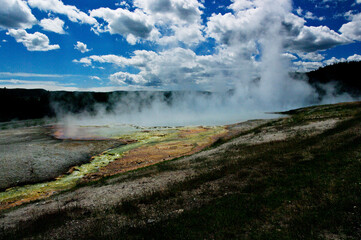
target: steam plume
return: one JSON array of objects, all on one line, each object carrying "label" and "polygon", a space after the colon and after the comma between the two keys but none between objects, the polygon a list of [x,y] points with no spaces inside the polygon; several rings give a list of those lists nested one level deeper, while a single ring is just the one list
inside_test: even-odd
[{"label": "steam plume", "polygon": [[[221,32],[221,37],[214,37],[221,43],[218,48],[219,54],[226,53],[234,60],[229,63],[226,72],[212,73],[210,86],[213,94],[209,94],[189,91],[174,93],[171,99],[166,101],[162,95],[153,93],[131,94],[113,100],[115,107],[112,112],[106,111],[101,105],[97,110],[94,117],[86,113],[75,116],[62,115],[68,124],[106,124],[111,122],[121,124],[130,124],[150,126],[169,125],[204,125],[232,123],[254,118],[262,118],[267,117],[264,112],[280,111],[320,103],[320,98],[314,88],[305,81],[292,79],[289,74],[290,64],[283,55],[285,51],[285,41],[288,36],[283,23],[292,10],[292,4],[290,0],[244,0],[234,2],[231,6],[234,12],[233,17],[239,19],[241,24],[239,28],[231,33]],[[322,103],[334,102],[352,99],[347,95],[343,95],[336,98],[332,92],[332,86],[325,86],[326,96],[322,99]],[[227,16],[215,15],[212,19],[223,18]],[[247,18],[249,22],[243,22],[242,18]],[[216,28],[209,23],[208,28]]]}]

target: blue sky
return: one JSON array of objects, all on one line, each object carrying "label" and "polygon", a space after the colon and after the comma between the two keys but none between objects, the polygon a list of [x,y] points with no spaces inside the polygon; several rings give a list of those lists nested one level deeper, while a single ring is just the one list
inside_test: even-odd
[{"label": "blue sky", "polygon": [[287,70],[306,71],[337,62],[356,60],[361,60],[361,0],[249,0],[227,0],[223,1],[205,0],[137,0],[130,1],[68,0],[0,0],[1,5],[0,14],[0,87],[41,88],[49,90],[85,90],[100,91],[145,89],[154,90],[190,89],[197,90],[215,90],[232,88],[239,83],[241,78],[252,78],[265,64],[268,52],[281,56],[274,61],[281,61]]}]

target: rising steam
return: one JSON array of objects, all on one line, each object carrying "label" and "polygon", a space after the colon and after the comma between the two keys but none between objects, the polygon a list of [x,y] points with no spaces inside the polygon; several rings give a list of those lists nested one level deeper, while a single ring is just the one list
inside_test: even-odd
[{"label": "rising steam", "polygon": [[[163,94],[151,92],[138,94],[134,93],[129,93],[121,97],[116,97],[112,99],[115,107],[110,111],[100,105],[94,114],[85,113],[76,115],[71,115],[64,113],[59,115],[63,124],[70,125],[98,125],[119,124],[132,124],[142,126],[208,125],[232,123],[257,118],[274,117],[270,115],[265,115],[264,112],[272,112],[286,110],[321,103],[327,103],[351,100],[348,95],[335,97],[333,87],[329,85],[324,87],[326,94],[322,99],[315,90],[306,80],[292,79],[289,74],[290,70],[290,62],[284,57],[286,33],[284,29],[284,19],[292,10],[291,0],[280,0],[276,3],[272,0],[254,0],[251,7],[233,6],[238,8],[237,16],[252,15],[252,29],[228,36],[218,48],[219,52],[224,51],[232,54],[234,61],[230,65],[226,73],[213,74],[209,78],[213,81],[209,84],[212,93],[205,93],[186,91],[173,93],[171,99],[164,99]],[[232,76],[232,80],[225,79],[225,75]]]}]

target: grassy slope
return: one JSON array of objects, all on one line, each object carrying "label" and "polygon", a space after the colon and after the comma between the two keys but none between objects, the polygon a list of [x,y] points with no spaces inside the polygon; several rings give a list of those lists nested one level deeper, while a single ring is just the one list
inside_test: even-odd
[{"label": "grassy slope", "polygon": [[[80,221],[87,218],[86,214],[95,216],[96,221],[90,221],[88,231],[74,233],[76,238],[93,239],[230,239],[360,239],[361,232],[361,103],[310,108],[293,111],[291,118],[274,122],[273,127],[281,129],[307,122],[331,118],[341,118],[345,119],[334,128],[314,136],[305,136],[301,133],[294,138],[255,145],[237,145],[218,155],[212,164],[201,158],[193,160],[199,163],[197,167],[198,175],[179,183],[171,185],[166,189],[137,198],[128,200],[106,212],[85,213],[77,209],[45,215],[17,232],[5,234],[7,238],[25,236],[47,237],[49,232],[53,229],[65,227],[65,222]],[[156,222],[149,218],[149,212],[143,209],[151,209],[159,214],[170,209],[181,209],[180,214],[171,215],[165,218],[160,217]],[[119,225],[116,221],[108,219],[109,214],[120,218],[125,216],[134,222],[144,222],[139,224]],[[162,171],[173,170],[169,162],[152,167]],[[199,202],[205,195],[208,200]],[[259,133],[261,129],[257,128],[255,132]]]},{"label": "grassy slope", "polygon": [[[212,179],[231,174],[239,178],[240,187],[247,177],[247,184],[232,193],[218,198],[201,207],[188,211],[173,219],[157,223],[146,227],[126,229],[124,234],[135,238],[180,239],[227,239],[231,238],[252,239],[347,239],[360,239],[361,235],[361,179],[360,175],[361,171],[360,155],[361,149],[361,116],[359,112],[354,118],[343,122],[335,128],[314,137],[304,139],[296,138],[285,141],[275,142],[248,147],[240,147],[223,156],[227,163],[218,174],[214,172],[207,174]],[[253,157],[230,162],[226,159],[238,154],[246,154],[250,151],[257,152]],[[257,172],[244,170],[256,168]],[[183,188],[189,188],[189,184],[184,184]],[[231,186],[224,184],[224,190]],[[200,176],[200,183],[205,176]],[[299,113],[295,118],[301,118]]]},{"label": "grassy slope", "polygon": [[[207,238],[223,239],[234,238],[265,239],[314,239],[320,237],[324,234],[331,233],[356,239],[360,237],[360,178],[361,166],[358,157],[361,146],[360,137],[352,132],[335,137],[336,133],[346,127],[353,127],[361,121],[358,117],[357,121],[349,121],[341,125],[336,129],[316,137],[302,141],[295,140],[268,144],[257,146],[262,153],[241,163],[236,162],[222,169],[224,174],[237,174],[241,182],[244,177],[242,170],[256,166],[262,162],[257,178],[251,181],[237,192],[219,198],[200,208],[191,210],[172,220],[158,223],[150,227],[137,229],[131,228],[126,231],[131,235],[141,237],[192,239]],[[305,149],[309,149],[310,156],[306,158]]]}]

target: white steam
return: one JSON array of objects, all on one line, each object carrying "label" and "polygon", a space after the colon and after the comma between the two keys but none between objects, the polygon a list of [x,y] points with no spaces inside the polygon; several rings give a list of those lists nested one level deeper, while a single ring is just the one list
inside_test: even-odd
[{"label": "white steam", "polygon": [[[200,57],[178,49],[179,56],[186,56],[184,61],[196,63],[203,78],[197,79],[188,78],[177,75],[176,84],[187,86],[187,90],[192,90],[192,81],[200,85],[203,81],[214,94],[202,94],[198,92],[185,92],[174,94],[171,103],[167,102],[157,93],[129,94],[125,97],[113,99],[116,106],[112,112],[107,112],[104,107],[99,106],[96,116],[91,116],[87,113],[76,115],[63,115],[62,120],[68,124],[86,125],[131,124],[143,126],[207,125],[232,123],[257,118],[273,117],[270,115],[265,115],[264,112],[282,111],[319,103],[319,97],[314,88],[305,81],[292,79],[289,75],[289,59],[285,57],[285,42],[289,37],[284,25],[285,20],[292,10],[291,0],[246,0],[236,1],[230,6],[234,13],[223,15],[213,15],[206,28],[213,34],[209,34],[219,43],[218,53],[212,56],[222,56],[229,61],[223,65],[205,56]],[[147,63],[140,64],[137,57],[151,53],[144,51],[140,51],[133,59],[117,58],[106,56],[88,59],[89,63],[101,58],[102,62],[119,61],[119,66],[134,61],[140,70],[138,78],[143,80],[147,79],[149,75],[163,83],[170,81],[171,77],[179,73],[172,63],[172,68],[158,68],[162,71],[155,72],[156,67],[141,68]],[[347,94],[335,98],[332,85],[325,86],[326,96],[322,99],[322,103],[328,103],[352,99]],[[152,56],[147,61],[152,64],[156,59],[161,58],[163,65],[171,61],[165,58],[170,54],[157,54],[152,51]],[[237,23],[238,29],[231,25],[232,31],[226,31],[232,21]],[[213,67],[206,74],[203,70],[208,68],[207,64]],[[182,67],[182,59],[178,58],[178,65]],[[188,70],[196,71],[195,67]],[[142,105],[142,101],[149,104]]]},{"label": "white steam", "polygon": [[215,94],[188,92],[178,92],[174,93],[170,101],[166,101],[163,97],[163,93],[157,92],[144,92],[140,94],[130,92],[125,96],[114,99],[115,108],[111,112],[107,111],[104,106],[98,106],[96,115],[85,113],[74,115],[70,114],[66,114],[61,118],[62,124],[69,125],[91,126],[92,125],[111,125],[128,124],[147,127],[156,126],[176,126],[199,125],[220,125],[238,122],[250,119],[275,117],[271,114],[266,114],[261,111],[249,109],[246,111],[242,111],[234,96],[228,96],[221,94]]}]

